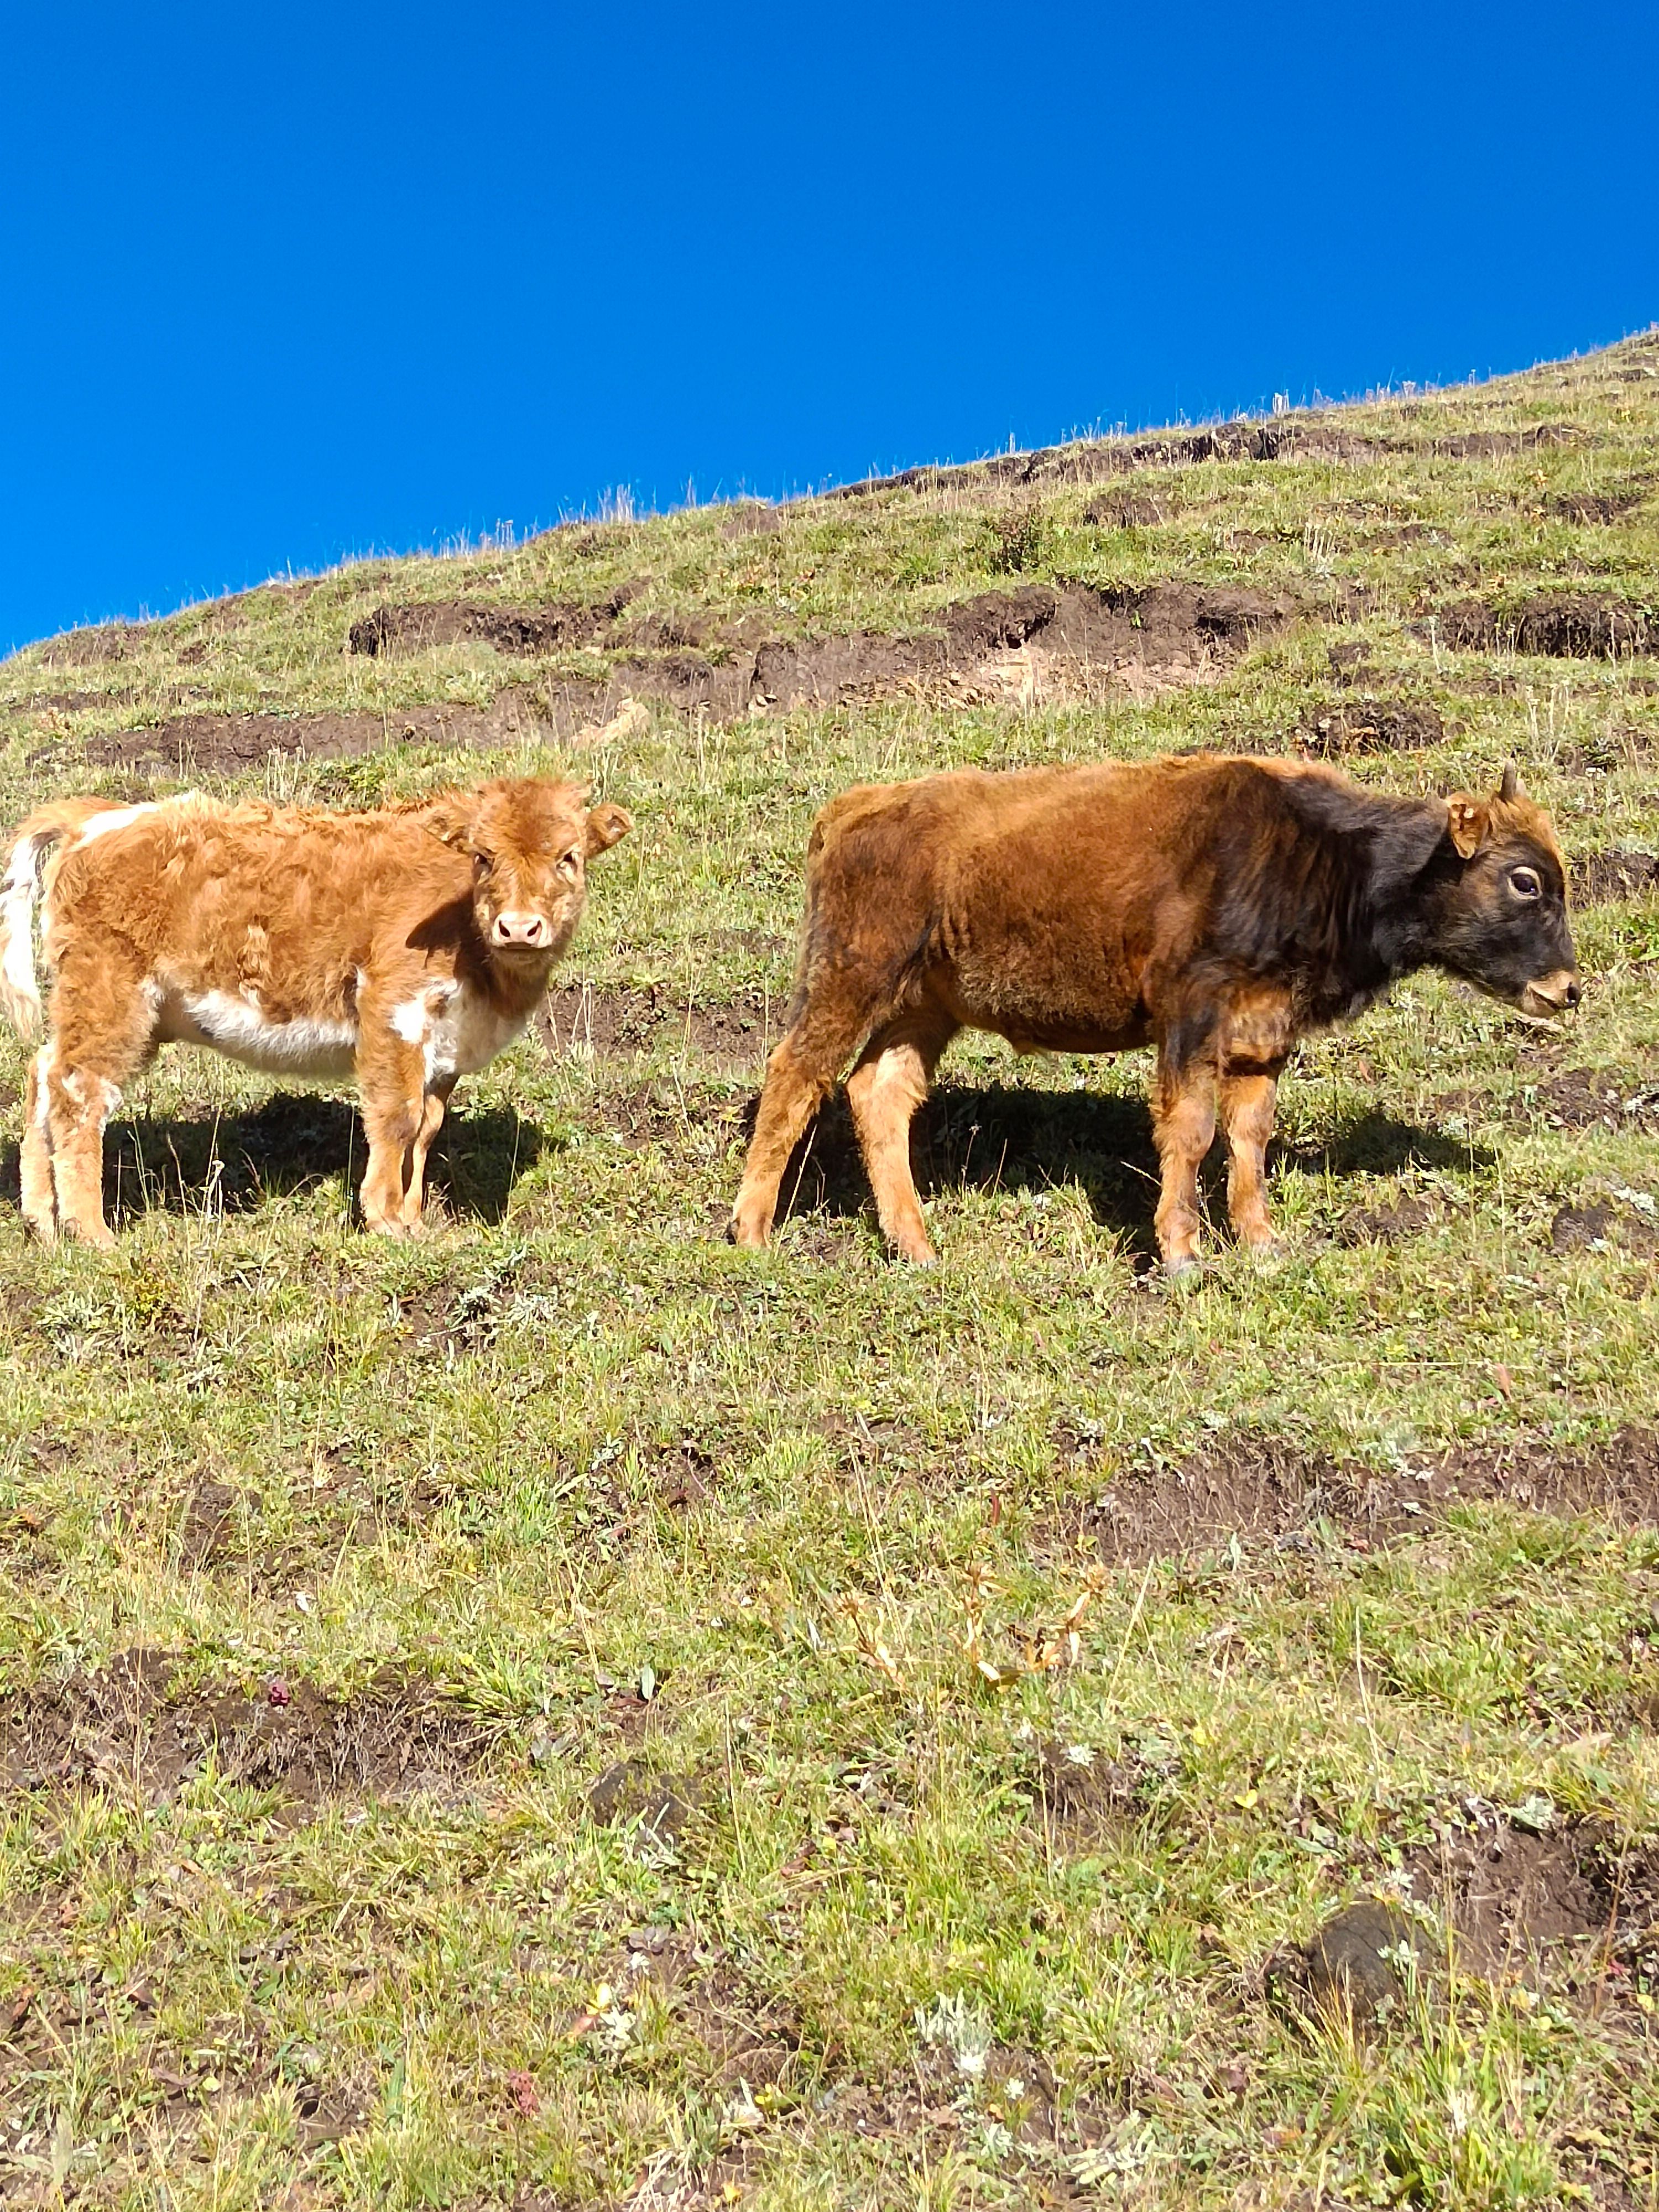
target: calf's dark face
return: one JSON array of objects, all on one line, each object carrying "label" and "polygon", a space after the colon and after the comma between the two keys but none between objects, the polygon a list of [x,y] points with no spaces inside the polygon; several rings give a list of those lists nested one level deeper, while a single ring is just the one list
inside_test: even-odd
[{"label": "calf's dark face", "polygon": [[1577,1003],[1580,991],[1576,953],[1567,915],[1564,870],[1547,817],[1522,797],[1501,794],[1490,804],[1459,798],[1449,801],[1451,840],[1459,866],[1443,892],[1436,935],[1436,957],[1451,971],[1506,1003],[1537,1017],[1559,1013]]}]

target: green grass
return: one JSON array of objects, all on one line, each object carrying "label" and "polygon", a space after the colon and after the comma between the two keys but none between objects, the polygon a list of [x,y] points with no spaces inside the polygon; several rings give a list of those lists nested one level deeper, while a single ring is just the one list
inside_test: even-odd
[{"label": "green grass", "polygon": [[[350,1225],[348,1123],[330,1104],[258,1113],[270,1088],[222,1062],[173,1054],[134,1091],[116,1139],[127,1213],[115,1257],[37,1248],[0,1212],[0,1760],[63,1690],[136,1648],[173,1656],[173,1698],[292,1688],[392,1720],[436,1691],[450,1751],[300,1790],[210,1756],[168,1781],[108,1717],[82,1725],[72,1775],[0,1799],[0,2199],[155,2208],[272,2206],[1647,2205],[1659,2203],[1651,1952],[1556,1947],[1539,1974],[1431,1973],[1370,2042],[1274,2000],[1269,1963],[1350,1897],[1392,1894],[1432,1836],[1478,1805],[1553,1805],[1551,1826],[1658,1867],[1659,1534],[1638,1514],[1560,1519],[1498,1501],[1431,1511],[1387,1541],[1329,1516],[1282,1547],[1212,1528],[1185,1554],[1102,1565],[1113,1494],[1261,1440],[1392,1480],[1453,1449],[1510,1453],[1521,1470],[1659,1423],[1654,1341],[1659,1115],[1563,1127],[1548,1099],[1574,1068],[1659,1084],[1659,907],[1650,900],[1578,916],[1587,999],[1570,1032],[1541,1034],[1432,977],[1302,1055],[1285,1086],[1273,1193],[1286,1254],[1256,1267],[1218,1238],[1195,1285],[1148,1280],[1144,1060],[1022,1061],[980,1038],[946,1060],[930,1213],[944,1263],[925,1275],[889,1263],[857,1193],[799,1209],[762,1260],[721,1242],[757,1073],[663,1033],[642,1053],[556,1059],[528,1042],[467,1088],[444,1142],[445,1224],[399,1249]],[[920,697],[701,727],[670,713],[586,769],[637,814],[638,833],[604,864],[568,976],[706,1006],[787,994],[805,830],[822,800],[855,778],[1233,742],[1284,745],[1344,698],[1330,647],[1364,645],[1366,693],[1436,707],[1444,745],[1354,765],[1387,789],[1487,787],[1512,754],[1574,854],[1659,845],[1659,661],[1553,662],[1440,651],[1424,617],[1452,599],[1589,590],[1652,607],[1659,555],[1659,358],[1650,340],[1503,383],[1345,411],[1342,426],[1396,441],[1364,459],[1146,469],[1115,481],[1163,516],[1125,529],[1085,520],[1101,487],[1015,494],[983,481],[792,507],[774,532],[732,538],[721,509],[565,529],[518,547],[356,568],[144,627],[115,659],[0,664],[4,818],[64,790],[177,787],[86,762],[88,742],[184,711],[398,711],[606,670],[605,653],[524,663],[476,644],[374,660],[343,650],[349,623],[387,598],[584,599],[640,579],[639,610],[798,635],[903,628],[1007,578],[1009,542],[1035,580],[1238,581],[1293,593],[1311,616],[1200,686],[1017,709]],[[555,758],[396,744],[353,763],[279,763],[226,787],[349,802]],[[628,1756],[695,1804],[674,1833],[592,1816],[587,1791]],[[1045,1819],[1038,1776],[1056,1743],[1123,1780],[1097,1820]],[[1566,424],[1573,441],[1459,459],[1437,437]],[[1642,480],[1647,498],[1608,525],[1564,520],[1552,502]],[[1601,1249],[1554,1249],[1557,1210],[1601,1200],[1616,1224]],[[1350,1242],[1355,1218],[1411,1200],[1418,1224],[1389,1242]],[[1081,1599],[1074,1664],[1017,1666],[1057,1642]],[[21,1053],[5,1039],[0,1084],[15,1124]]]}]

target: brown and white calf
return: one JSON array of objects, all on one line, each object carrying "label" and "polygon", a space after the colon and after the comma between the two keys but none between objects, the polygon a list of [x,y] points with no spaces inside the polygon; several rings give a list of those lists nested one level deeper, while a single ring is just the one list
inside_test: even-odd
[{"label": "brown and white calf", "polygon": [[43,1237],[64,1230],[99,1246],[113,1242],[101,1210],[102,1132],[127,1083],[168,1042],[204,1046],[275,1076],[357,1081],[370,1153],[361,1202],[369,1228],[399,1236],[419,1225],[427,1157],[458,1079],[484,1066],[523,1031],[585,909],[587,863],[633,827],[627,811],[611,803],[589,810],[579,788],[544,779],[501,780],[409,809],[343,813],[222,802],[196,795],[135,805],[80,798],[43,807],[17,831],[0,894],[0,1005],[27,1038],[41,1019],[31,926],[38,902],[48,982],[47,1036],[29,1067],[21,1169],[22,1212]]}]

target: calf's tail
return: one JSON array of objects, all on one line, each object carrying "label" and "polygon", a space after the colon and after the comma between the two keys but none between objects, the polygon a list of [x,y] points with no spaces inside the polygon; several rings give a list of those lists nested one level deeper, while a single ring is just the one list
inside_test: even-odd
[{"label": "calf's tail", "polygon": [[33,950],[33,920],[48,860],[57,848],[76,837],[89,818],[120,802],[98,799],[77,799],[54,803],[39,810],[20,826],[8,856],[3,878],[0,878],[0,1009],[25,1041],[33,1036],[40,1024],[41,1007]]}]

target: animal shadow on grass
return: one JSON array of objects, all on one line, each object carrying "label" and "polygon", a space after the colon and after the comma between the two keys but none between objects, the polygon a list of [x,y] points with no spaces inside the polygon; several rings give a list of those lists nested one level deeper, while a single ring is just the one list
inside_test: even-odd
[{"label": "animal shadow on grass", "polygon": [[[1083,1189],[1097,1224],[1117,1236],[1136,1267],[1150,1267],[1158,1258],[1153,1222],[1160,1178],[1149,1107],[1143,1097],[1096,1091],[1054,1091],[999,1085],[971,1089],[945,1084],[934,1091],[911,1124],[911,1164],[923,1199],[951,1190],[1042,1190],[1069,1183]],[[1389,1175],[1414,1165],[1465,1172],[1495,1164],[1489,1150],[1404,1122],[1375,1108],[1342,1121],[1322,1145],[1272,1148],[1268,1167],[1330,1177]],[[799,1216],[848,1217],[873,1210],[869,1182],[843,1095],[836,1093],[797,1147],[781,1185],[778,1224]],[[1204,1182],[1212,1223],[1224,1223],[1225,1153],[1218,1142],[1206,1161]]]},{"label": "animal shadow on grass", "polygon": [[[112,1122],[105,1140],[104,1196],[106,1218],[118,1232],[146,1214],[251,1213],[274,1199],[298,1194],[336,1177],[346,1178],[355,1195],[368,1157],[361,1119],[355,1109],[339,1098],[279,1091],[252,1109],[210,1119],[179,1120],[137,1115]],[[549,1140],[535,1124],[501,1107],[469,1113],[464,1108],[448,1119],[433,1152],[428,1175],[428,1216],[497,1224],[504,1218],[514,1185],[548,1148]],[[18,1147],[9,1143],[0,1154],[0,1189],[15,1205],[18,1196]]]},{"label": "animal shadow on grass", "polygon": [[[943,1084],[915,1116],[910,1133],[911,1168],[924,1200],[946,1191],[1046,1189],[1071,1183],[1084,1189],[1096,1222],[1119,1235],[1133,1257],[1150,1262],[1156,1252],[1152,1221],[1158,1190],[1158,1165],[1148,1109],[1142,1100],[1109,1093],[1061,1092],[1000,1085],[973,1088]],[[813,1214],[846,1218],[874,1210],[871,1189],[843,1094],[838,1092],[824,1108],[793,1155],[781,1187],[777,1222]]]},{"label": "animal shadow on grass", "polygon": [[1299,1173],[1336,1177],[1396,1175],[1413,1166],[1462,1173],[1494,1167],[1497,1157],[1488,1147],[1404,1121],[1377,1108],[1341,1120],[1323,1143],[1272,1148],[1269,1164]]}]

